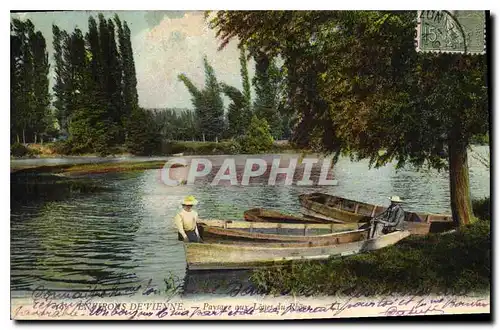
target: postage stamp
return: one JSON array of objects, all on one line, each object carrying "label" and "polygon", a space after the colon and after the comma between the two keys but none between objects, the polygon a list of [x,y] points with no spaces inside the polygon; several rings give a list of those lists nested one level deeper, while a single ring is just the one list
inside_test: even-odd
[{"label": "postage stamp", "polygon": [[51,11],[10,12],[11,79],[10,146],[10,314],[12,320],[183,320],[400,319],[449,316],[490,320],[491,257],[490,146],[491,131],[485,43],[488,14],[476,11]]},{"label": "postage stamp", "polygon": [[447,11],[423,10],[418,12],[417,35],[417,51],[422,52],[451,53],[474,54],[484,54],[486,45],[486,26],[485,11]]}]

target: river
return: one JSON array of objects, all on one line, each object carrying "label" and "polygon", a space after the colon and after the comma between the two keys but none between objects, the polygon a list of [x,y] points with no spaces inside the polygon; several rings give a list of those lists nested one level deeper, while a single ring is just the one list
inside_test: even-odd
[{"label": "river", "polygon": [[[146,170],[142,172],[87,175],[85,178],[107,189],[94,193],[77,195],[66,198],[46,200],[42,197],[36,200],[18,203],[11,210],[11,289],[13,295],[26,295],[28,291],[40,286],[51,289],[88,289],[95,285],[99,287],[129,287],[150,281],[150,286],[165,287],[165,278],[172,277],[184,279],[186,266],[183,244],[177,240],[177,232],[171,219],[180,208],[180,202],[184,196],[193,194],[200,202],[196,208],[202,218],[242,219],[243,211],[255,207],[272,208],[299,214],[298,194],[318,191],[366,202],[387,205],[389,195],[399,195],[406,201],[405,208],[409,210],[439,213],[450,213],[448,173],[434,170],[416,170],[409,168],[396,170],[393,163],[378,169],[369,169],[366,161],[354,162],[342,157],[333,169],[333,175],[339,184],[332,186],[311,186],[283,185],[269,186],[262,180],[248,186],[213,186],[201,183],[190,186],[167,186],[162,182],[160,170]],[[490,196],[490,170],[471,156],[469,159],[472,198]],[[476,152],[488,154],[488,147],[475,147]],[[211,156],[220,163],[222,156]],[[314,170],[312,178],[317,178],[319,172]]]}]

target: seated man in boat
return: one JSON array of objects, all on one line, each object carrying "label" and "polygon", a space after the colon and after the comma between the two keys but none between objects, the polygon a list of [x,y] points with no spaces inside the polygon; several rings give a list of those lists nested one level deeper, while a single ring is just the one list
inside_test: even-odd
[{"label": "seated man in boat", "polygon": [[197,200],[192,196],[188,196],[183,200],[182,205],[183,209],[174,217],[174,220],[178,229],[178,239],[187,242],[201,242],[203,241],[199,233],[197,224],[198,218],[198,213],[191,208],[197,204]]},{"label": "seated man in boat", "polygon": [[402,201],[399,196],[394,196],[390,197],[391,203],[389,207],[383,212],[369,221],[371,225],[369,237],[371,238],[378,237],[379,235],[403,229],[403,226],[405,217],[405,213],[401,205]]}]

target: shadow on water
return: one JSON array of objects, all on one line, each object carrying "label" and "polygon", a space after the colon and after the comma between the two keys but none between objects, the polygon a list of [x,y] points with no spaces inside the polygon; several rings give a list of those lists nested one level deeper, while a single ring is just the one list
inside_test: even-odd
[{"label": "shadow on water", "polygon": [[96,184],[94,180],[83,178],[70,178],[49,174],[28,173],[12,173],[10,178],[11,208],[22,205],[39,202],[60,201],[79,194],[93,194],[110,190],[110,188]]}]

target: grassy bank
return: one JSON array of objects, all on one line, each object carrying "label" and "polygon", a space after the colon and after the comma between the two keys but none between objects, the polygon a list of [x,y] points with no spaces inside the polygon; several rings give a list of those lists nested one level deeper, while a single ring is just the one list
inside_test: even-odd
[{"label": "grassy bank", "polygon": [[[228,155],[239,154],[245,154],[245,152],[237,141],[222,141],[217,143],[213,142],[181,141],[173,141],[168,143],[167,143],[164,149],[168,154],[173,154],[182,153],[185,155],[217,155],[224,154]],[[263,153],[281,153],[302,152],[288,143],[274,143],[270,149],[260,152]]]},{"label": "grassy bank", "polygon": [[[11,145],[11,158],[56,158],[70,156],[93,156],[97,157],[102,155],[90,152],[83,152],[73,149],[67,142],[49,142],[51,143],[37,144],[27,144],[25,145],[17,143]],[[110,155],[130,155],[124,146],[119,146],[109,152]]]},{"label": "grassy bank", "polygon": [[[88,164],[84,164],[74,165],[70,167],[62,169],[61,172],[68,174],[97,174],[115,172],[125,172],[140,171],[150,169],[161,169],[165,165],[165,161],[150,161],[148,162],[137,162],[115,163],[106,163]],[[182,166],[180,165],[172,165],[173,168]]]},{"label": "grassy bank", "polygon": [[490,287],[491,271],[491,235],[489,217],[483,219],[453,233],[444,235],[434,234],[421,237],[416,236],[408,238],[391,247],[372,252],[339,259],[331,259],[323,262],[317,261],[290,264],[272,269],[264,269],[253,271],[252,280],[260,289],[274,294],[289,293],[300,295],[307,294],[349,294],[372,295],[388,293],[413,294],[445,293],[450,294],[474,293],[488,291]]},{"label": "grassy bank", "polygon": [[[239,143],[235,141],[207,142],[190,141],[169,141],[162,144],[161,149],[149,156],[168,156],[181,153],[185,155],[220,155],[224,154],[231,155],[245,153]],[[22,145],[17,143],[11,146],[11,157],[16,158],[50,158],[70,156],[101,156],[98,154],[77,152],[64,142],[57,142],[55,143],[35,144]],[[305,150],[300,150],[287,143],[274,143],[270,149],[261,153],[280,153],[301,152]],[[120,156],[133,155],[127,151],[126,146],[120,146],[110,151],[110,155]]]},{"label": "grassy bank", "polygon": [[[56,165],[11,169],[11,172],[19,174],[24,173],[57,173],[70,175],[91,174],[97,174],[115,172],[130,172],[151,169],[160,169],[165,165],[165,161],[144,161],[142,162],[109,162],[85,164],[70,164]],[[174,164],[171,168],[179,167],[183,165]]]}]

